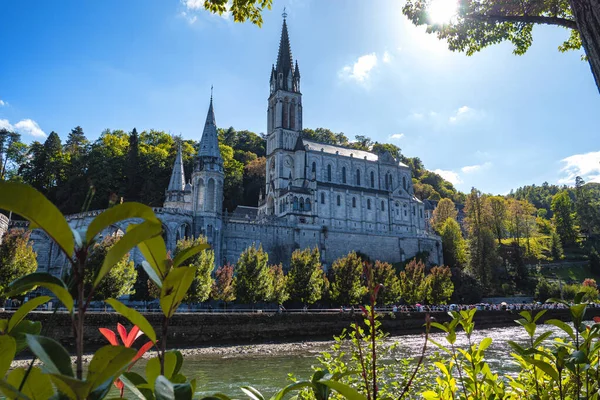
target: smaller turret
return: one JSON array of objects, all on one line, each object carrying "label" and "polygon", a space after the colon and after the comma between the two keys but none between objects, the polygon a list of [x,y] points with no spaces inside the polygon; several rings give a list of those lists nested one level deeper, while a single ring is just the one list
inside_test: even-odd
[{"label": "smaller turret", "polygon": [[165,208],[170,208],[191,209],[191,195],[192,189],[190,184],[186,184],[182,155],[181,142],[178,141],[177,153],[168,187],[166,191],[166,199],[164,205]]}]

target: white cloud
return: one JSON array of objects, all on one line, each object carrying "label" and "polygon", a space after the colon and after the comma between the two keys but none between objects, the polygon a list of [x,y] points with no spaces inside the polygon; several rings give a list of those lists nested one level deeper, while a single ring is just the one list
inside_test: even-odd
[{"label": "white cloud", "polygon": [[459,176],[457,172],[447,170],[435,169],[433,172],[441,176],[446,180],[455,185],[462,183],[462,181]]},{"label": "white cloud", "polygon": [[221,14],[214,14],[206,11],[204,6],[205,0],[181,0],[181,2],[186,9],[186,11],[181,11],[180,16],[187,20],[188,23],[193,24],[199,19],[196,13],[201,12],[205,12],[213,16],[217,16],[229,21],[231,17],[231,13],[230,9],[231,5],[231,1],[228,1],[226,5],[226,11]]},{"label": "white cloud", "polygon": [[385,51],[383,55],[382,60],[385,63],[390,63],[392,60],[392,55],[387,51]]},{"label": "white cloud", "polygon": [[486,163],[462,167],[461,170],[464,173],[471,173],[476,172],[482,169],[485,169],[491,167],[492,163],[490,162],[484,162]]},{"label": "white cloud", "polygon": [[359,57],[355,63],[351,66],[347,65],[343,67],[339,74],[343,78],[352,79],[360,83],[363,83],[369,79],[371,71],[375,68],[378,62],[378,58],[376,53],[371,53]]},{"label": "white cloud", "polygon": [[576,154],[565,158],[560,161],[565,164],[560,171],[564,176],[559,179],[558,183],[563,184],[568,184],[573,185],[577,176],[582,177],[587,182],[595,182],[600,183],[600,151],[592,152],[581,154]]},{"label": "white cloud", "polygon": [[14,128],[9,122],[7,119],[0,119],[0,129],[5,129],[13,132]]},{"label": "white cloud", "polygon": [[25,119],[15,123],[14,127],[19,133],[36,137],[46,137],[46,133],[42,130],[36,122],[30,119]]},{"label": "white cloud", "polygon": [[204,9],[204,0],[182,0],[182,2],[185,6],[187,8],[193,10]]},{"label": "white cloud", "polygon": [[458,109],[454,115],[449,118],[450,123],[455,123],[473,114],[475,110],[467,106],[463,106]]},{"label": "white cloud", "polygon": [[0,107],[4,106],[8,106],[9,105],[8,102],[4,101],[0,99]]},{"label": "white cloud", "polygon": [[423,119],[424,115],[423,113],[416,112],[412,112],[410,115],[411,118],[416,119]]},{"label": "white cloud", "polygon": [[398,140],[404,137],[405,135],[402,133],[398,133],[396,134],[391,134],[389,137],[389,139],[396,140]]},{"label": "white cloud", "polygon": [[183,11],[179,14],[185,19],[186,19],[189,24],[194,24],[197,20],[197,16],[195,15],[193,15],[185,11]]}]

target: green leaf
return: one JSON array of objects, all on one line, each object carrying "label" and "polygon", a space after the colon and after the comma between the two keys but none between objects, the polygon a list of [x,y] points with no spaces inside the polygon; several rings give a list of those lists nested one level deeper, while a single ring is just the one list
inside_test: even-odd
[{"label": "green leaf", "polygon": [[348,400],[366,400],[366,397],[360,393],[355,389],[351,386],[334,381],[319,381],[319,383],[327,386],[339,393],[343,396]]},{"label": "green leaf", "polygon": [[171,383],[168,379],[161,375],[156,379],[155,384],[155,392],[156,400],[191,400],[193,395],[192,388],[189,383],[181,384],[175,384]]},{"label": "green leaf", "polygon": [[545,322],[545,324],[552,325],[557,327],[562,330],[566,333],[572,338],[570,339],[576,340],[573,330],[569,325],[562,321],[555,319],[550,319]]},{"label": "green leaf", "polygon": [[287,386],[281,390],[270,399],[271,400],[282,400],[285,395],[292,391],[298,390],[307,387],[314,387],[314,384],[312,382],[302,381],[300,382],[296,382],[291,384]]},{"label": "green leaf", "polygon": [[87,400],[101,400],[106,398],[112,387],[115,377],[111,377],[113,378],[108,379],[104,382],[99,384],[94,388],[90,392],[88,396]]},{"label": "green leaf", "polygon": [[210,249],[210,244],[200,244],[195,246],[188,248],[178,253],[173,262],[173,267],[178,267],[184,262],[197,254],[202,251]]},{"label": "green leaf", "polygon": [[63,304],[72,313],[74,301],[64,282],[60,279],[48,273],[42,273],[40,272],[27,275],[12,282],[9,286],[9,292],[4,296],[9,297],[17,295],[32,289],[37,286],[43,287],[51,291]]},{"label": "green leaf", "polygon": [[31,399],[18,390],[19,389],[11,385],[4,380],[0,378],[0,389],[9,399],[14,400],[31,400]]},{"label": "green leaf", "polygon": [[546,374],[556,381],[558,381],[559,377],[558,372],[551,365],[546,362],[542,360],[531,358],[527,358],[527,361],[534,365],[541,370]]},{"label": "green leaf", "polygon": [[118,377],[137,353],[135,349],[122,346],[117,346],[107,345],[96,351],[89,365],[88,373],[86,381],[90,383],[92,390],[104,383],[108,379]]},{"label": "green leaf", "polygon": [[196,267],[181,267],[177,268],[173,268],[164,280],[161,292],[160,304],[164,314],[168,319],[172,316],[185,296],[194,279],[196,271]]},{"label": "green leaf", "polygon": [[201,400],[231,400],[233,399],[224,394],[220,393],[215,393],[215,394],[208,396],[206,396],[199,399]]},{"label": "green leaf", "polygon": [[586,309],[587,304],[577,304],[569,307],[575,326],[577,326],[583,319]]},{"label": "green leaf", "polygon": [[251,386],[244,386],[240,388],[245,394],[253,400],[265,400],[263,395],[258,390]]},{"label": "green leaf", "polygon": [[127,202],[113,207],[105,211],[96,217],[89,225],[86,234],[86,241],[89,246],[96,235],[106,228],[120,221],[135,218],[140,218],[160,225],[160,222],[154,213],[151,207],[135,202]]},{"label": "green leaf", "polygon": [[7,331],[8,333],[18,324],[23,320],[28,313],[51,299],[49,296],[40,296],[32,299],[23,304],[12,316],[9,321]]},{"label": "green leaf", "polygon": [[53,339],[42,336],[28,334],[26,337],[27,343],[31,351],[42,361],[49,372],[73,377],[73,373],[70,355],[68,353],[63,346]]},{"label": "green leaf", "polygon": [[[50,398],[54,395],[54,389],[49,376],[44,374],[39,368],[33,367],[30,371],[28,376],[21,388],[21,392],[29,398],[33,400],[46,400]],[[7,383],[16,388],[20,387],[26,374],[26,368],[16,368],[10,372],[6,379]]]},{"label": "green leaf", "polygon": [[543,333],[534,341],[533,347],[537,347],[538,346],[546,339],[552,334],[552,331],[547,331]]},{"label": "green leaf", "polygon": [[30,229],[40,228],[46,232],[54,242],[56,242],[70,260],[74,252],[74,241],[71,229],[61,212],[37,190],[28,185],[14,182],[0,181],[0,208],[11,211],[22,216],[30,222]]},{"label": "green leaf", "polygon": [[478,351],[479,350],[481,352],[485,351],[492,343],[492,339],[488,337],[486,337],[480,342]]},{"label": "green leaf", "polygon": [[5,335],[0,335],[0,379],[3,379],[6,373],[9,369],[14,358],[16,353],[16,344],[15,339],[9,336]]},{"label": "green leaf", "polygon": [[[165,243],[161,235],[158,235],[139,244],[138,247],[153,273],[153,274],[148,273],[152,280],[160,286],[158,282],[161,282],[166,276],[168,272],[169,266],[167,263],[167,251]],[[153,276],[156,276],[160,279],[154,279]]]},{"label": "green leaf", "polygon": [[431,326],[439,329],[445,332],[448,332],[448,328],[445,326],[437,322],[430,322],[430,324]]},{"label": "green leaf", "polygon": [[109,249],[104,259],[104,261],[93,283],[93,287],[97,287],[104,277],[114,265],[118,263],[129,251],[140,243],[150,238],[160,234],[162,230],[162,224],[153,222],[147,221],[138,225],[127,233]]},{"label": "green leaf", "polygon": [[50,378],[56,387],[58,391],[69,397],[70,399],[75,400],[82,400],[86,399],[91,389],[91,385],[87,382],[79,380],[75,378],[63,375],[55,374],[49,374]]},{"label": "green leaf", "polygon": [[26,335],[29,334],[35,335],[39,335],[42,329],[42,325],[40,321],[23,320],[11,331],[10,336],[14,338],[16,342],[17,348],[16,352],[18,353],[23,350],[27,347]]},{"label": "green leaf", "polygon": [[138,399],[143,400],[151,400],[154,398],[151,389],[138,387],[141,385],[147,385],[147,382],[139,374],[132,372],[125,372],[120,378],[124,384]]},{"label": "green leaf", "polygon": [[136,310],[128,307],[123,304],[115,299],[109,299],[105,302],[114,308],[116,312],[123,316],[133,324],[139,327],[142,332],[154,343],[156,342],[156,334],[152,326],[144,316]]},{"label": "green leaf", "polygon": [[[178,366],[179,362],[178,357],[176,353],[172,351],[167,351],[164,356],[164,376],[168,379],[172,379]],[[148,360],[146,367],[146,380],[153,383],[160,374],[161,367],[159,358],[157,357]]]},{"label": "green leaf", "polygon": [[[141,264],[143,269],[147,273],[149,277],[160,290],[162,287],[162,280],[157,273],[153,268],[147,261],[143,260]],[[138,245],[139,249],[140,245]]]},{"label": "green leaf", "polygon": [[536,315],[533,320],[534,323],[538,321],[545,313],[546,315],[547,309],[545,309],[540,311],[536,314]]}]

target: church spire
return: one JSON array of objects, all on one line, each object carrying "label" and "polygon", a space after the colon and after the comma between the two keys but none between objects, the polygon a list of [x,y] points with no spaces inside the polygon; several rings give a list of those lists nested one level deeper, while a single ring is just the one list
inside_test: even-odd
[{"label": "church spire", "polygon": [[280,89],[291,92],[299,92],[299,72],[296,64],[296,69],[294,69],[294,64],[286,20],[287,14],[284,8],[283,18],[283,22],[276,65],[272,68],[271,79],[271,92]]},{"label": "church spire", "polygon": [[222,160],[218,143],[218,137],[212,97],[212,87],[211,90],[211,96],[210,103],[200,144],[198,156],[201,158],[204,157],[211,157]]},{"label": "church spire", "polygon": [[182,158],[181,142],[178,140],[178,147],[174,165],[172,173],[167,191],[170,192],[183,191],[185,187],[185,179],[184,168]]}]

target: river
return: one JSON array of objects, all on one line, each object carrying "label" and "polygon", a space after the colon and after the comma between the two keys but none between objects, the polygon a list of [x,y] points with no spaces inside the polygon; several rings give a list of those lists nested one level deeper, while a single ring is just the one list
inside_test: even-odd
[{"label": "river", "polygon": [[[318,365],[316,358],[321,351],[328,349],[332,342],[312,343],[301,352],[295,351],[291,353],[285,350],[285,346],[273,345],[274,350],[270,354],[258,353],[246,354],[242,352],[217,355],[213,354],[198,356],[186,356],[182,372],[189,378],[195,377],[197,381],[197,392],[204,394],[224,393],[237,398],[245,397],[239,388],[246,385],[254,386],[264,394],[270,396],[278,390],[289,384],[288,373],[293,372],[296,377],[307,380],[312,373],[311,365]],[[510,355],[511,351],[507,341],[512,340],[525,345],[528,337],[524,329],[518,326],[477,330],[472,334],[472,340],[477,342],[486,337],[491,337],[493,342],[486,352],[486,357],[493,371],[506,373],[515,372],[516,368]],[[405,357],[416,357],[422,349],[424,337],[420,335],[395,336],[386,340],[398,342],[400,350]],[[550,337],[549,342],[554,337],[561,336],[556,328],[547,326],[539,326],[535,336],[549,329],[558,333]],[[467,342],[463,332],[458,332],[457,346],[466,346]],[[445,344],[444,334],[435,333],[430,336],[437,342]],[[429,344],[429,353],[435,349],[434,344]]]}]

